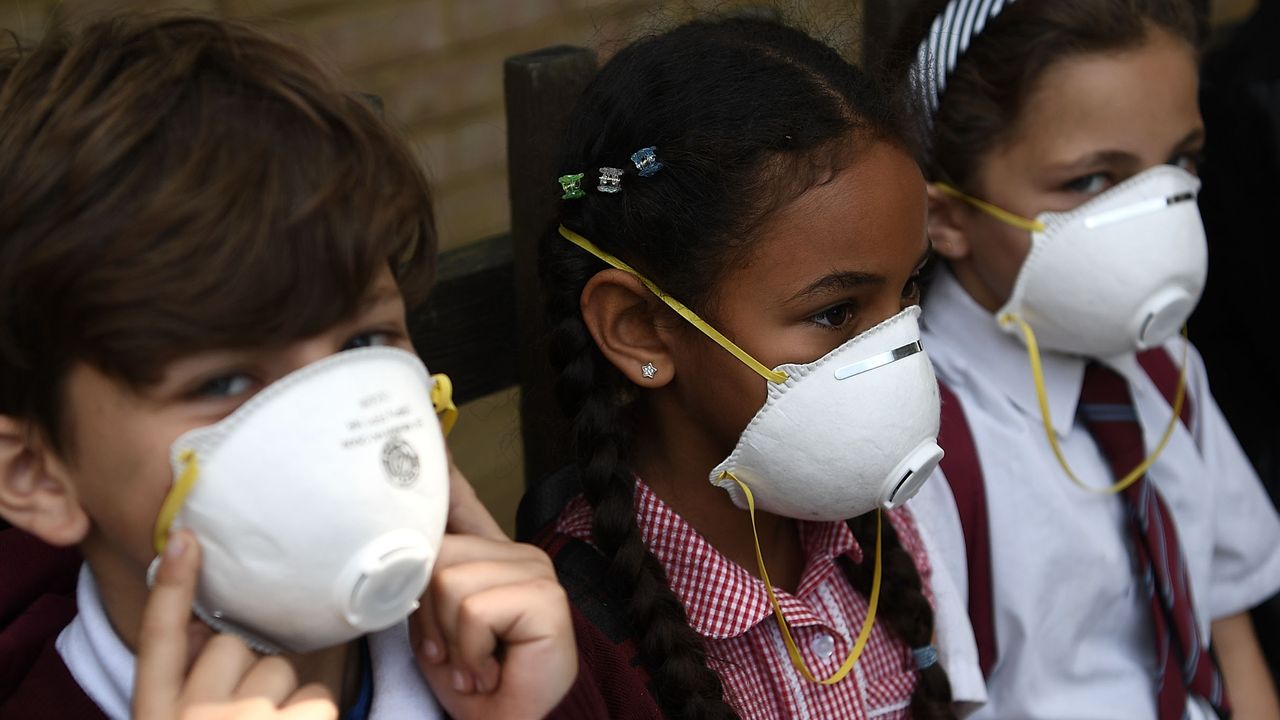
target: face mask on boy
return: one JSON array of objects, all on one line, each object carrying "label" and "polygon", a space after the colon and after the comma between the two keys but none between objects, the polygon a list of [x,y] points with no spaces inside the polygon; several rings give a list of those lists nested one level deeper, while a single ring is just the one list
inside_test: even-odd
[{"label": "face mask on boy", "polygon": [[201,542],[203,560],[194,613],[218,631],[235,633],[261,652],[303,652],[335,645],[392,625],[410,615],[426,585],[443,535],[448,507],[448,463],[440,424],[451,425],[453,414],[447,377],[431,377],[417,356],[399,349],[380,347],[345,351],[307,366],[273,383],[219,423],[183,434],[170,449],[176,482],[163,506],[155,528],[155,549],[161,553],[171,528],[190,528]]},{"label": "face mask on boy", "polygon": [[1198,178],[1180,168],[1165,165],[1151,168],[1104,192],[1070,212],[1044,212],[1034,220],[1022,218],[942,184],[938,187],[1001,221],[1032,233],[1031,249],[1018,274],[1011,296],[995,316],[1003,329],[1026,339],[1028,327],[1040,347],[1095,358],[1105,358],[1155,347],[1172,337],[1188,318],[1203,292],[1207,271],[1207,243],[1195,199],[1200,186]]}]

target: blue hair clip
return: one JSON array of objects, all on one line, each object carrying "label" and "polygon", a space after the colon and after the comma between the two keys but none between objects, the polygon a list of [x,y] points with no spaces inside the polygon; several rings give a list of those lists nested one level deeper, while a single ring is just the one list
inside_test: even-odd
[{"label": "blue hair clip", "polygon": [[623,172],[621,169],[608,167],[601,167],[599,181],[597,188],[598,192],[613,194],[621,191],[621,180]]},{"label": "blue hair clip", "polygon": [[937,663],[939,658],[937,649],[933,644],[913,649],[912,654],[916,662],[917,670],[922,671],[932,666]]},{"label": "blue hair clip", "polygon": [[651,146],[642,149],[632,154],[630,159],[635,165],[641,177],[649,177],[655,174],[665,167],[656,156],[656,146]]}]

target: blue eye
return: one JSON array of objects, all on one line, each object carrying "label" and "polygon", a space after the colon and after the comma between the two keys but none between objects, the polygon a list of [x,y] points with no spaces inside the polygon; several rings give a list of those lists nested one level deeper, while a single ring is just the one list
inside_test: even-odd
[{"label": "blue eye", "polygon": [[810,321],[821,326],[832,329],[841,329],[853,319],[854,309],[852,303],[846,302],[826,309],[810,317]]},{"label": "blue eye", "polygon": [[1093,195],[1101,192],[1111,185],[1110,179],[1106,173],[1093,173],[1072,180],[1064,184],[1064,188],[1070,191],[1086,195]]},{"label": "blue eye", "polygon": [[391,345],[392,339],[391,334],[386,332],[365,332],[357,335],[348,340],[340,349],[343,351],[361,348]]},{"label": "blue eye", "polygon": [[233,373],[215,377],[204,382],[196,389],[195,394],[200,397],[219,398],[226,398],[235,397],[247,392],[253,387],[255,380],[250,376],[243,373]]}]

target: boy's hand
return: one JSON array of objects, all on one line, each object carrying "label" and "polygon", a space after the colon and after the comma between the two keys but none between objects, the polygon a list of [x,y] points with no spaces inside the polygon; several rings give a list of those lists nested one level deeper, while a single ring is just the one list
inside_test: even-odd
[{"label": "boy's hand", "polygon": [[422,606],[409,621],[412,639],[421,669],[437,698],[452,717],[462,720],[542,718],[560,702],[576,677],[578,662],[567,598],[548,556],[535,546],[511,542],[480,503],[462,474],[452,467],[449,533],[444,538]]},{"label": "boy's hand", "polygon": [[297,677],[291,665],[280,657],[259,657],[234,635],[216,635],[207,642],[193,661],[189,662],[188,630],[201,553],[193,534],[179,530],[171,536],[143,614],[139,641],[132,714],[135,720],[337,720],[337,706],[327,689],[317,684],[297,688]]}]

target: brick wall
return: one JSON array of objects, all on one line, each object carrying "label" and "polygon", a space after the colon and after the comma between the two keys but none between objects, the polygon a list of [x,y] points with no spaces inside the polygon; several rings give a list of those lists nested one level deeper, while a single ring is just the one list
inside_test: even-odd
[{"label": "brick wall", "polygon": [[[562,42],[595,47],[604,55],[648,29],[669,25],[701,11],[731,9],[741,5],[776,6],[837,46],[853,48],[857,0],[152,0],[0,0],[0,26],[32,39],[53,21],[80,20],[118,8],[179,8],[251,18],[293,36],[340,67],[358,88],[383,96],[388,114],[411,140],[434,181],[443,249],[449,248],[506,231],[509,211],[505,188],[505,129],[501,91],[502,60],[507,56]],[[1237,19],[1248,12],[1258,0],[1214,0],[1215,19]]]},{"label": "brick wall", "polygon": [[[509,211],[506,193],[505,128],[502,98],[502,61],[508,56],[559,43],[587,45],[607,54],[647,29],[672,24],[697,12],[760,3],[744,0],[465,0],[140,0],[5,0],[0,3],[0,26],[32,39],[54,21],[79,22],[118,8],[181,8],[252,19],[294,37],[341,68],[357,88],[382,96],[388,115],[411,140],[434,182],[443,250],[506,231]],[[836,38],[851,37],[853,3],[838,0],[784,1],[786,9]]]}]

